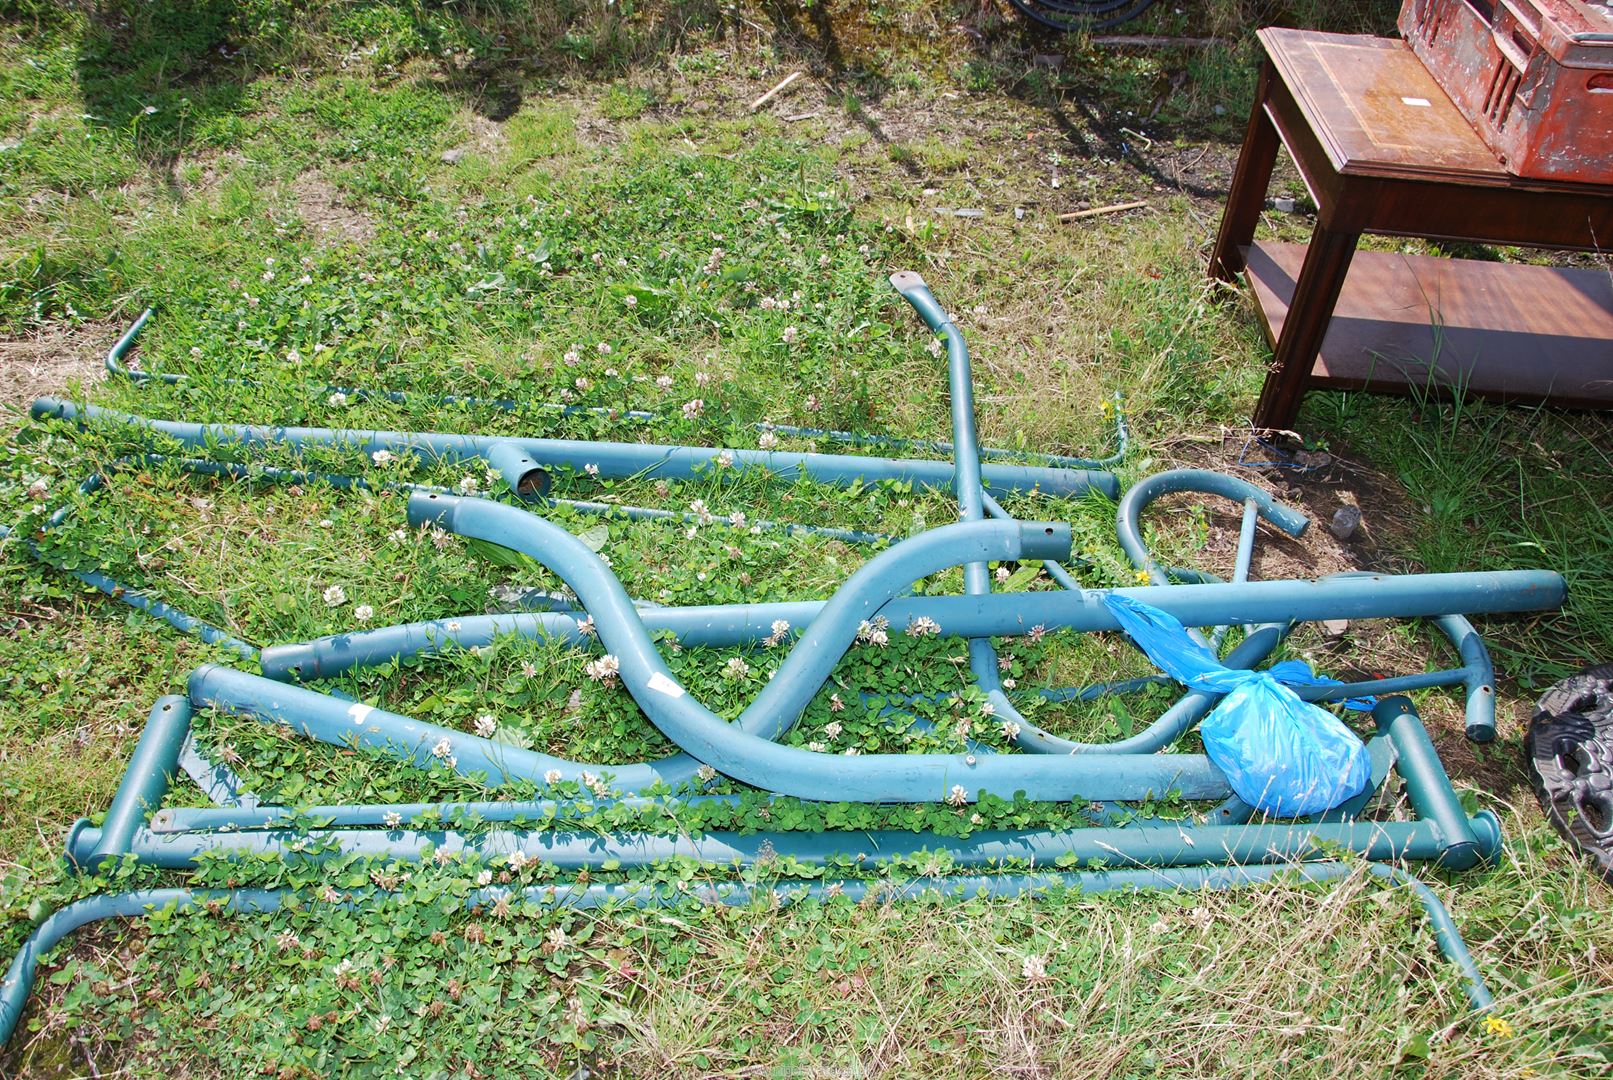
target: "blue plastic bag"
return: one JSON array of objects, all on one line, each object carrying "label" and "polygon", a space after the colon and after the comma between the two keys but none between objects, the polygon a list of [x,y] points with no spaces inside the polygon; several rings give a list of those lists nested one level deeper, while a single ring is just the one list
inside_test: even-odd
[{"label": "blue plastic bag", "polygon": [[1370,779],[1370,763],[1363,742],[1333,714],[1299,698],[1286,684],[1336,683],[1314,675],[1302,661],[1286,661],[1260,672],[1225,668],[1212,653],[1190,637],[1181,623],[1168,613],[1123,596],[1111,594],[1104,600],[1123,628],[1163,672],[1192,689],[1226,695],[1199,727],[1207,755],[1225,774],[1234,792],[1258,811],[1273,817],[1301,817],[1329,810],[1364,790]]}]

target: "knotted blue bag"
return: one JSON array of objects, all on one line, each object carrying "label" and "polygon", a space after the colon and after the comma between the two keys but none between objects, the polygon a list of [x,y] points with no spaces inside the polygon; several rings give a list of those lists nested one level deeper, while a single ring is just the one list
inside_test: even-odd
[{"label": "knotted blue bag", "polygon": [[1329,810],[1364,790],[1370,779],[1370,764],[1364,743],[1333,714],[1298,697],[1288,685],[1336,684],[1336,680],[1318,677],[1302,661],[1283,661],[1261,672],[1226,668],[1170,614],[1130,598],[1110,593],[1104,601],[1129,636],[1163,672],[1192,689],[1225,695],[1199,728],[1208,758],[1224,772],[1234,793],[1261,813],[1278,818],[1301,817]]}]

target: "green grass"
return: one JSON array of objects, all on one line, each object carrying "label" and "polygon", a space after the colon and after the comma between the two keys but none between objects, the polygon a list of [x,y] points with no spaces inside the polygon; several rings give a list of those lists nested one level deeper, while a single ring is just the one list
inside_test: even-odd
[{"label": "green grass", "polygon": [[[156,417],[638,439],[645,429],[608,418],[437,406],[430,395],[455,393],[660,411],[655,439],[753,447],[757,420],[946,438],[948,408],[929,337],[884,282],[894,268],[921,269],[974,345],[982,433],[995,445],[1107,454],[1113,431],[1101,403],[1122,391],[1138,442],[1121,479],[1213,457],[1251,410],[1267,354],[1247,307],[1205,283],[1201,261],[1218,206],[1119,160],[1082,110],[1182,151],[1231,152],[1249,94],[1250,22],[1280,15],[1347,29],[1383,29],[1396,5],[1214,4],[1150,14],[1152,29],[1234,36],[1228,50],[1119,56],[1021,34],[961,5],[835,2],[722,11],[717,5],[361,2],[320,7],[256,3],[7,5],[0,17],[0,349],[65,350],[56,391]],[[14,541],[0,548],[0,947],[7,957],[45,905],[137,883],[268,884],[402,891],[382,916],[320,902],[270,918],[194,915],[91,929],[55,955],[0,1071],[21,1076],[130,1075],[726,1075],[1598,1075],[1613,1054],[1608,894],[1542,822],[1516,768],[1523,719],[1536,688],[1613,651],[1613,470],[1605,420],[1548,411],[1312,394],[1300,426],[1373,482],[1375,559],[1392,569],[1558,568],[1571,579],[1563,613],[1484,622],[1502,672],[1501,741],[1485,751],[1463,745],[1455,695],[1418,695],[1466,798],[1502,813],[1510,848],[1500,868],[1432,878],[1472,944],[1512,1034],[1461,1019],[1460,993],[1410,900],[1358,875],[1340,886],[947,906],[835,902],[787,910],[463,914],[456,905],[482,873],[537,884],[551,872],[472,862],[413,868],[278,861],[165,876],[128,866],[80,880],[57,861],[66,826],[106,808],[150,705],[205,660],[241,663],[45,570]],[[560,586],[549,574],[406,531],[399,498],[191,477],[163,464],[116,472],[99,494],[74,496],[79,479],[145,445],[116,429],[75,432],[15,417],[0,448],[0,519],[27,534],[46,508],[73,502],[75,515],[40,542],[53,561],[104,570],[260,644],[350,630],[363,604],[376,625],[484,611],[495,588]],[[849,544],[752,532],[727,517],[842,524],[900,536],[952,520],[950,499],[888,485],[852,491],[715,472],[676,485],[559,476],[560,494],[684,510],[703,502],[716,520],[696,531],[554,514],[605,553],[631,593],[666,605],[827,597],[869,554]],[[582,759],[635,760],[671,749],[625,695],[586,677],[587,651],[509,639],[487,648],[334,679],[326,687],[466,731],[490,711],[507,740]],[[784,741],[844,751],[957,750],[964,720],[974,738],[1004,745],[951,641],[894,635],[888,649],[855,648]],[[486,796],[487,786],[204,713],[197,736],[264,794],[296,805]],[[593,814],[587,828],[975,828],[1074,824],[1081,807],[992,800],[975,809],[794,804],[670,818]],[[1145,671],[1134,650],[1107,636],[1005,641],[1020,686],[1077,684]],[[1329,670],[1419,669],[1444,655],[1418,626],[1363,624],[1351,652],[1304,633],[1290,647]],[[726,717],[755,697],[783,650],[672,653],[679,677]],[[1092,586],[1130,581],[1105,502],[1033,500],[1011,510],[1072,522]],[[1163,557],[1227,572],[1226,518],[1170,504],[1149,515],[1149,538]],[[1119,738],[1173,697],[1157,690],[1128,702],[1038,708],[1037,721],[1072,738]],[[137,350],[142,367],[191,375],[182,388],[87,380],[98,354],[144,305],[158,308]],[[369,477],[492,485],[484,472],[409,461],[385,466],[329,450],[313,464]],[[861,700],[890,688],[953,692],[907,728]],[[1147,197],[1148,214],[1060,227],[1052,212],[1109,195]],[[775,111],[744,107],[796,66],[831,75]],[[325,400],[309,383],[405,390],[411,403]],[[677,889],[724,877],[722,869],[680,862],[641,875]],[[1294,491],[1315,514],[1335,490],[1299,477]],[[762,883],[809,873],[783,860],[753,872]],[[1145,810],[1169,819],[1200,809],[1169,800]],[[979,222],[931,211],[987,207]],[[169,804],[201,801],[181,782]],[[979,17],[977,38],[947,29]]]}]

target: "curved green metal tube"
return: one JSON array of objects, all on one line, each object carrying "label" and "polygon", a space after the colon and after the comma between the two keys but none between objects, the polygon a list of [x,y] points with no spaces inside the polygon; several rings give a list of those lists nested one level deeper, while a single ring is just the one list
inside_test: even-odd
[{"label": "curved green metal tube", "polygon": [[[971,801],[983,790],[1007,797],[1021,791],[1032,800],[1138,798],[1141,792],[1179,791],[1186,798],[1220,798],[1226,794],[1224,780],[1203,757],[1182,755],[1105,755],[1102,759],[1064,756],[868,755],[833,757],[767,742],[767,735],[786,729],[799,713],[772,714],[773,698],[799,695],[798,682],[814,693],[853,641],[859,621],[870,618],[912,581],[887,574],[879,562],[912,540],[866,563],[842,586],[796,644],[775,677],[733,726],[721,720],[678,683],[653,645],[642,618],[618,582],[592,551],[565,531],[520,509],[447,496],[415,495],[408,504],[411,523],[435,522],[458,534],[498,543],[534,557],[569,585],[593,618],[602,648],[618,659],[623,684],[652,722],[684,750],[723,773],[753,786],[806,799],[887,802]],[[1069,547],[1068,527],[1039,522],[1023,526],[1028,537],[1042,536],[1048,543],[1023,557],[1057,557]],[[1009,524],[980,521],[943,527],[925,534],[1009,529]]]}]

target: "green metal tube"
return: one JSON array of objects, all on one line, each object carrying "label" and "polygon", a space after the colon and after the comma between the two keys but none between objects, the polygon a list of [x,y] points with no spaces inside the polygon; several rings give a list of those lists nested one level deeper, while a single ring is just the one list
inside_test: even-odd
[{"label": "green metal tube", "polygon": [[[159,807],[177,771],[180,751],[190,730],[191,708],[186,697],[169,695],[161,698],[154,705],[94,844],[82,865],[94,866],[107,858],[116,858],[129,851],[132,838]],[[83,830],[75,826],[75,834]]]},{"label": "green metal tube", "polygon": [[[716,831],[683,836],[628,832],[607,834],[511,828],[472,836],[455,830],[376,829],[266,830],[235,833],[157,833],[142,829],[133,838],[132,850],[143,863],[167,869],[191,869],[212,853],[259,856],[287,853],[304,844],[312,859],[342,856],[419,860],[436,850],[493,859],[517,851],[565,870],[594,869],[611,859],[625,867],[648,866],[682,857],[713,865],[752,864],[777,856],[810,865],[874,867],[894,858],[946,854],[959,867],[994,867],[1011,860],[1026,865],[1098,865],[1172,867],[1217,864],[1248,865],[1318,859],[1343,850],[1374,861],[1443,859],[1450,849],[1447,828],[1427,821],[1362,822],[1085,828],[1066,830],[989,830],[961,839],[936,833],[899,831],[755,832]],[[69,837],[75,859],[98,845],[100,831],[86,827]]]},{"label": "green metal tube", "polygon": [[[841,896],[853,902],[869,899],[896,901],[932,898],[955,901],[982,898],[1034,897],[1045,892],[1089,894],[1210,889],[1219,891],[1265,883],[1282,877],[1311,884],[1348,878],[1354,867],[1340,863],[1313,863],[1301,865],[1105,870],[1054,873],[922,878],[904,882],[857,878],[840,881],[783,882],[765,886],[725,881],[700,885],[690,893],[670,886],[631,882],[557,883],[514,889],[492,888],[473,891],[463,903],[473,912],[510,897],[543,908],[587,909],[612,906],[655,908],[711,904],[745,907],[762,900],[786,905]],[[0,980],[0,1048],[7,1043],[21,1021],[41,961],[77,928],[105,919],[142,917],[158,910],[269,914],[313,901],[312,896],[287,890],[214,890],[158,889],[84,898],[57,910],[34,928]],[[1471,1008],[1480,1013],[1493,1007],[1493,999],[1448,910],[1430,888],[1396,868],[1371,865],[1366,869],[1376,877],[1411,889],[1432,922],[1438,947],[1460,971]],[[353,908],[384,906],[392,894],[374,892],[343,903]]]},{"label": "green metal tube", "polygon": [[1398,757],[1396,768],[1404,779],[1409,798],[1420,819],[1434,823],[1446,839],[1446,848],[1437,861],[1441,865],[1454,869],[1468,869],[1483,861],[1491,861],[1497,853],[1487,837],[1478,835],[1490,826],[1499,837],[1499,828],[1492,815],[1482,810],[1480,817],[1470,819],[1462,807],[1412,701],[1400,695],[1382,699],[1371,711],[1380,731],[1388,735],[1394,744]]}]

